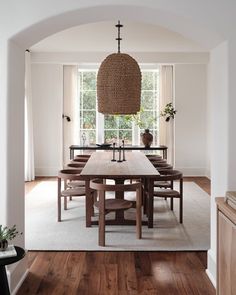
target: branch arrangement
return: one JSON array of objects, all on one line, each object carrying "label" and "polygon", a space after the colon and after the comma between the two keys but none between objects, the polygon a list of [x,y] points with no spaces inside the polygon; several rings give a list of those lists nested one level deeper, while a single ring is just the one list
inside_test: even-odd
[{"label": "branch arrangement", "polygon": [[4,226],[0,225],[0,241],[6,240],[10,240],[14,239],[17,235],[21,235],[23,233],[18,231],[17,232],[16,225],[11,226],[13,227],[8,228],[7,226],[3,227]]},{"label": "branch arrangement", "polygon": [[166,117],[165,120],[167,122],[172,118],[173,120],[175,115],[177,111],[178,110],[175,110],[172,103],[167,103],[164,109],[160,114],[160,117]]}]

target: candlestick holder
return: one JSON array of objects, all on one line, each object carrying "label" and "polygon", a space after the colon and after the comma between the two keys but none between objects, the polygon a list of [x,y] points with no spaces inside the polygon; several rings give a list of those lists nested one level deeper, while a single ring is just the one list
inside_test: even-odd
[{"label": "candlestick holder", "polygon": [[116,161],[115,156],[115,145],[117,144],[113,143],[113,157],[111,161],[114,161],[112,162]]},{"label": "candlestick holder", "polygon": [[126,161],[125,156],[125,151],[124,144],[124,140],[122,140],[123,148],[123,161]]},{"label": "candlestick holder", "polygon": [[121,157],[121,145],[119,148],[119,160],[116,161],[118,162],[122,162]]}]

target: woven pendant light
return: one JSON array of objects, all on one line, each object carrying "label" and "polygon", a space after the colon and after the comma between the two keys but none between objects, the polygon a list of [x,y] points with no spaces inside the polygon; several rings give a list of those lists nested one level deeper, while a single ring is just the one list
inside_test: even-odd
[{"label": "woven pendant light", "polygon": [[106,57],[104,61],[102,62],[98,72],[97,79],[97,86],[98,108],[98,112],[105,114],[136,114],[140,109],[141,85],[141,72],[138,64],[134,58],[127,54],[120,53],[120,41],[122,40],[120,37],[120,29],[122,26],[119,21],[116,26],[118,29],[118,38],[115,40],[118,40],[118,53],[114,53]]}]

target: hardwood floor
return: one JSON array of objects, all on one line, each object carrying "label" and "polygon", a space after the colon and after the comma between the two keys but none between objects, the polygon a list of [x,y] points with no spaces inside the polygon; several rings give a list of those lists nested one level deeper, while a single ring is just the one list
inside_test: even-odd
[{"label": "hardwood floor", "polygon": [[[116,252],[33,252],[29,251],[29,274],[17,294],[20,295],[33,294],[71,295],[75,294],[88,295],[114,295],[134,295],[138,294],[157,295],[209,295],[216,293],[205,272],[207,256],[207,252]],[[205,191],[210,192],[210,183],[208,179],[203,177],[185,178],[185,181],[193,181],[199,185]],[[26,185],[28,191],[33,188],[34,184]],[[41,181],[39,178],[35,184]]]}]

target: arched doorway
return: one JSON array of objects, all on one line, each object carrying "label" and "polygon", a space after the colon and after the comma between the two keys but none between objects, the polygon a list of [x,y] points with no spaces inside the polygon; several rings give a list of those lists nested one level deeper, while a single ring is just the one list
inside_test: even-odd
[{"label": "arched doorway", "polygon": [[[123,19],[131,19],[161,25],[169,28],[195,40],[214,46],[222,40],[213,31],[208,31],[198,23],[188,19],[163,10],[153,9],[149,7],[131,6],[99,6],[95,7],[76,9],[72,11],[49,17],[35,24],[30,24],[22,32],[12,35],[7,41],[2,55],[7,61],[5,65],[5,87],[4,91],[5,97],[4,101],[6,113],[2,117],[6,124],[5,133],[5,141],[2,154],[8,156],[3,161],[4,168],[7,172],[6,177],[2,179],[4,195],[5,194],[2,218],[6,224],[17,223],[22,229],[24,226],[24,173],[23,169],[24,165],[23,160],[24,132],[24,55],[25,49],[42,39],[58,31],[77,25],[91,22],[116,19],[122,15]],[[23,237],[18,243],[24,245]],[[15,153],[17,144],[17,153]]]}]

